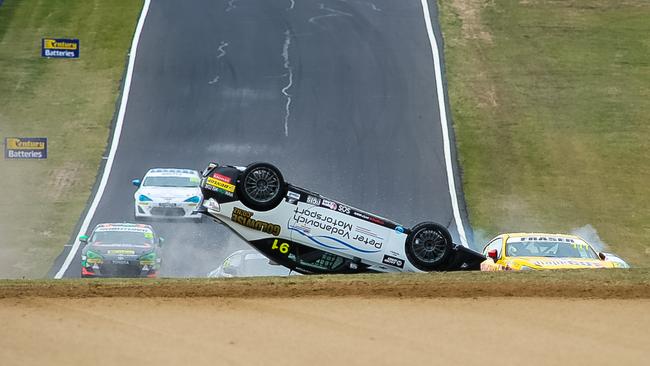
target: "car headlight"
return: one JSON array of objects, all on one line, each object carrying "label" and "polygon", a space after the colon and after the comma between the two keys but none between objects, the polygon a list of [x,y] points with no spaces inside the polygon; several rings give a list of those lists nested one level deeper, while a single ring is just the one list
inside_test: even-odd
[{"label": "car headlight", "polygon": [[193,196],[183,201],[185,202],[198,204],[200,202],[201,198],[198,196]]},{"label": "car headlight", "polygon": [[91,250],[86,251],[86,263],[91,264],[99,264],[103,263],[103,257],[98,253]]},{"label": "car headlight", "polygon": [[154,265],[156,261],[156,254],[155,252],[151,252],[140,257],[139,258],[140,265]]},{"label": "car headlight", "polygon": [[143,202],[152,201],[152,199],[145,195],[141,194],[138,198],[138,201]]}]

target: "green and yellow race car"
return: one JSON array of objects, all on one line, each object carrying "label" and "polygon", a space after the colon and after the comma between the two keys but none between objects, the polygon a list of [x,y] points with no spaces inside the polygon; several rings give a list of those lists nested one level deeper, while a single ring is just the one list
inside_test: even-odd
[{"label": "green and yellow race car", "polygon": [[161,263],[160,248],[164,239],[157,236],[150,225],[125,223],[104,223],[96,226],[89,237],[84,235],[78,239],[85,244],[81,256],[81,277],[156,277],[160,268]]}]

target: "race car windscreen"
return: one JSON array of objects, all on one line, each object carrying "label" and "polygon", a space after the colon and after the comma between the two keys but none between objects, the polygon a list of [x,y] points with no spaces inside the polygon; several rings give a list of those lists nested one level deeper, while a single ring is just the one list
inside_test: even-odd
[{"label": "race car windscreen", "polygon": [[100,231],[93,234],[90,242],[97,243],[108,243],[141,244],[154,244],[154,237],[151,232],[137,231]]},{"label": "race car windscreen", "polygon": [[148,177],[143,181],[143,186],[158,187],[198,187],[200,182],[199,177],[194,177],[158,176]]},{"label": "race car windscreen", "polygon": [[574,241],[570,242],[542,241],[531,240],[521,241],[511,241],[509,240],[506,245],[506,255],[510,257],[527,257],[531,256],[538,257],[564,257],[590,259],[598,259],[597,255],[589,245],[583,242]]}]

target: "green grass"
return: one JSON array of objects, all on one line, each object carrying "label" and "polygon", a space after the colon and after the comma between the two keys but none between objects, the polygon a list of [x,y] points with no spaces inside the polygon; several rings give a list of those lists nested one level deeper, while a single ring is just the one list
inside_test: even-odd
[{"label": "green grass", "polygon": [[[106,144],[128,50],[143,1],[128,0],[7,0],[0,8],[0,137],[14,136],[48,137],[48,159],[43,161],[0,160],[0,277],[40,277],[45,275],[54,259],[68,242],[73,229],[88,199]],[[80,59],[74,60],[40,58],[41,37],[80,38]]]},{"label": "green grass", "polygon": [[439,0],[451,104],[463,174],[464,189],[472,224],[482,238],[510,231],[543,231],[566,232],[591,224],[602,240],[633,265],[650,266],[650,171],[647,160],[650,155],[650,45],[650,3],[646,0],[490,0]]}]

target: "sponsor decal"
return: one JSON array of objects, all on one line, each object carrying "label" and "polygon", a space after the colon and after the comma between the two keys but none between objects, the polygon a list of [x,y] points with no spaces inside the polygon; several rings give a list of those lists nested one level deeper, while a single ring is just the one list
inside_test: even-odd
[{"label": "sponsor decal", "polygon": [[322,199],[321,205],[335,211],[337,210],[337,204],[334,202],[326,199]]},{"label": "sponsor decal", "polygon": [[41,56],[51,58],[79,58],[79,51],[80,47],[79,39],[70,39],[48,38],[42,38],[42,43]]},{"label": "sponsor decal", "polygon": [[47,159],[47,138],[38,138],[16,137],[7,137],[5,140],[5,159]]},{"label": "sponsor decal", "polygon": [[533,262],[534,265],[543,266],[553,266],[572,265],[590,267],[603,267],[602,263],[598,262],[594,262],[575,260],[551,259],[553,260],[537,260]]},{"label": "sponsor decal", "polygon": [[252,217],[255,213],[248,211],[235,207],[232,212],[231,219],[232,221],[249,228],[277,236],[281,233],[281,227],[278,225],[254,219]]},{"label": "sponsor decal", "polygon": [[[134,255],[136,251],[132,250],[108,250],[107,253],[110,254],[116,254],[129,255]],[[123,257],[122,258],[123,260]]]},{"label": "sponsor decal", "polygon": [[231,178],[218,173],[215,173],[211,176],[214,178],[220,181],[228,183],[231,183]]},{"label": "sponsor decal", "polygon": [[218,180],[213,177],[208,177],[206,181],[206,184],[223,190],[231,193],[235,191],[235,185],[219,180]]},{"label": "sponsor decal", "polygon": [[383,257],[382,263],[396,267],[401,268],[405,267],[404,266],[404,260],[391,256],[385,255]]},{"label": "sponsor decal", "polygon": [[288,191],[286,197],[286,202],[290,203],[291,204],[297,204],[297,203],[300,198],[300,194],[292,191]]},{"label": "sponsor decal", "polygon": [[144,244],[139,245],[135,244],[110,244],[98,242],[96,242],[91,245],[94,247],[102,247],[100,248],[109,247],[124,247],[143,248],[150,248],[151,246],[152,245]]},{"label": "sponsor decal", "polygon": [[351,212],[351,211],[350,207],[343,204],[339,204],[338,207],[338,211],[345,214],[350,214]]},{"label": "sponsor decal", "polygon": [[122,231],[138,233],[144,233],[145,235],[148,233],[152,233],[151,229],[150,228],[142,227],[130,227],[110,226],[100,226],[94,231],[97,232],[103,232]]},{"label": "sponsor decal", "polygon": [[309,195],[306,200],[306,203],[313,205],[319,206],[321,203],[321,199],[313,196]]},{"label": "sponsor decal", "polygon": [[374,216],[371,216],[362,212],[357,211],[355,210],[351,210],[351,215],[370,222],[383,226],[388,226],[385,221],[381,219]]},{"label": "sponsor decal", "polygon": [[233,196],[234,198],[234,193],[227,191],[221,188],[215,187],[216,186],[206,184],[205,187],[207,189],[227,196],[232,198]]},{"label": "sponsor decal", "polygon": [[359,212],[355,210],[355,211],[352,212],[352,215],[367,221],[371,218],[369,216],[363,213]]},{"label": "sponsor decal", "polygon": [[366,228],[359,226],[354,226],[350,223],[330,215],[324,214],[312,209],[302,209],[296,208],[293,219],[296,224],[300,224],[297,227],[321,229],[329,234],[336,235],[343,239],[356,241],[380,250],[383,245],[383,239],[373,232]]},{"label": "sponsor decal", "polygon": [[334,234],[350,240],[350,232],[353,228],[352,224],[335,218],[331,216],[324,215],[318,212],[306,209],[301,209],[295,208],[293,220],[297,223],[307,227],[312,227],[321,229],[331,234]]},{"label": "sponsor decal", "polygon": [[[553,237],[522,237],[520,238],[522,242],[527,240],[530,241],[548,241],[567,242],[572,243],[575,241],[571,238]],[[513,241],[516,241],[516,238],[513,238]]]}]

